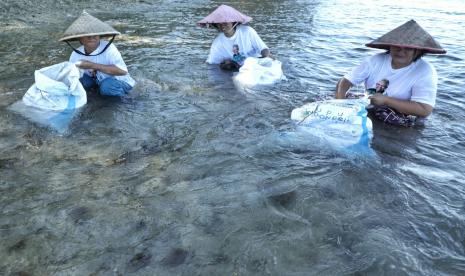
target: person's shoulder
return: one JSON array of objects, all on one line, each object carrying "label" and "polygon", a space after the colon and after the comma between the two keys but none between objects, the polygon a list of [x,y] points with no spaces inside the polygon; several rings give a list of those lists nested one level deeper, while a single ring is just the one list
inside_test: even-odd
[{"label": "person's shoulder", "polygon": [[[76,61],[82,58],[84,56],[80,54],[73,50],[70,55],[70,60]],[[77,50],[81,52],[84,52],[84,46],[82,45],[75,50]]]},{"label": "person's shoulder", "polygon": [[[75,49],[82,52],[84,52],[84,46],[82,45],[78,47]],[[79,55],[80,54],[76,53],[77,52],[73,50],[72,53],[73,54]]]},{"label": "person's shoulder", "polygon": [[251,26],[247,25],[242,25],[242,24],[236,27],[236,31],[245,32],[255,32],[255,31]]},{"label": "person's shoulder", "polygon": [[241,29],[245,30],[249,29],[253,29],[251,26],[242,24],[239,24],[237,27],[237,29]]},{"label": "person's shoulder", "polygon": [[104,53],[106,53],[110,55],[116,55],[120,54],[119,49],[118,51],[116,44],[115,46],[114,42],[112,43],[108,46],[109,43],[109,41],[102,41],[100,47],[102,51],[107,46],[109,47],[106,50]]},{"label": "person's shoulder", "polygon": [[417,70],[424,72],[431,73],[435,73],[436,71],[434,66],[429,62],[422,57],[423,58],[418,59],[415,63],[416,63]]},{"label": "person's shoulder", "polygon": [[384,52],[385,53],[378,53],[371,56],[372,61],[373,60],[380,61],[384,61],[389,59],[390,55],[388,53]]},{"label": "person's shoulder", "polygon": [[365,57],[364,62],[365,63],[369,64],[371,66],[375,66],[381,64],[385,64],[389,59],[389,54],[385,53],[378,53],[367,57]]},{"label": "person's shoulder", "polygon": [[221,32],[219,33],[218,34],[213,41],[213,44],[219,43],[223,43],[221,42],[226,38],[224,34]]},{"label": "person's shoulder", "polygon": [[384,62],[388,55],[387,55],[384,53],[377,53],[379,54],[369,55],[371,56],[366,56],[362,59],[363,61],[363,63],[373,64],[377,63],[381,63]]},{"label": "person's shoulder", "polygon": [[417,65],[417,66],[426,67],[434,68],[432,64],[423,57],[421,58],[416,61]]},{"label": "person's shoulder", "polygon": [[[113,50],[119,51],[118,50],[114,42],[112,42],[108,47],[108,49]],[[109,43],[109,41],[102,41],[102,45],[101,46],[102,48],[107,47],[107,46]]]}]

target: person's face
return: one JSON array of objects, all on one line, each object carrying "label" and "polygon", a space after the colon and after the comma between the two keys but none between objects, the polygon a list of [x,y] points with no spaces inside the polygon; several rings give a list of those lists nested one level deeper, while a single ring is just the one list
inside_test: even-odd
[{"label": "person's face", "polygon": [[93,51],[94,50],[99,46],[100,38],[99,36],[84,36],[86,37],[81,37],[79,40],[82,45],[84,45],[85,49]]},{"label": "person's face", "polygon": [[233,52],[234,54],[238,54],[239,52],[238,47],[233,47]]},{"label": "person's face", "polygon": [[227,22],[225,23],[218,23],[218,29],[222,32],[226,34],[228,34],[232,32],[234,32],[233,25],[233,23],[231,22]]},{"label": "person's face", "polygon": [[376,83],[376,91],[384,91],[385,87],[386,89],[386,85],[385,81],[380,81]]},{"label": "person's face", "polygon": [[410,65],[415,57],[417,52],[416,49],[391,46],[390,49],[390,53],[392,60],[392,64],[395,70],[396,69],[401,68]]}]

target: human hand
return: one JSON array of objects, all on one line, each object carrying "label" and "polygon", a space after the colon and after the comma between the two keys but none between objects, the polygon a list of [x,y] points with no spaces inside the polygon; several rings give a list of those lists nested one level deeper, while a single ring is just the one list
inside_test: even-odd
[{"label": "human hand", "polygon": [[380,93],[376,93],[369,96],[368,99],[370,99],[371,104],[376,105],[386,105],[387,101],[389,97],[384,95]]},{"label": "human hand", "polygon": [[86,60],[81,60],[75,63],[78,68],[83,69],[91,69],[96,70],[97,64]]}]

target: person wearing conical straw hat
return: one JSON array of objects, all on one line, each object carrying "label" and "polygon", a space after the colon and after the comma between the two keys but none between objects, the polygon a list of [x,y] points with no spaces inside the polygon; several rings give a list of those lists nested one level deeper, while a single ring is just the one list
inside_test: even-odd
[{"label": "person wearing conical straw hat", "polygon": [[220,32],[214,40],[211,46],[209,54],[206,62],[210,64],[220,64],[220,68],[228,70],[237,70],[241,65],[233,60],[234,55],[240,55],[244,58],[249,57],[271,57],[269,49],[253,28],[245,24],[250,22],[252,18],[238,11],[232,7],[225,5],[221,5],[206,17],[196,24],[201,27],[207,27],[211,26],[215,28]]},{"label": "person wearing conical straw hat", "polygon": [[[121,34],[109,25],[94,17],[85,11],[67,28],[60,40],[65,42],[74,49],[71,55],[69,61],[76,64],[78,68],[86,70],[84,74],[80,79],[83,86],[87,91],[97,88],[101,95],[110,96],[122,96],[130,92],[135,84],[135,80],[129,75],[127,67],[119,51],[112,43],[116,35]],[[72,41],[78,41],[81,45],[78,49],[74,48],[71,44]],[[101,40],[101,37],[111,37],[110,41]]]},{"label": "person wearing conical straw hat", "polygon": [[375,88],[378,81],[384,79],[388,80],[389,84],[384,93],[376,93],[370,96],[372,107],[387,107],[398,115],[410,115],[416,117],[426,117],[431,113],[435,105],[438,78],[435,67],[421,57],[425,54],[443,54],[447,53],[414,19],[405,23],[366,45],[367,47],[387,50],[386,52],[377,54],[366,59],[350,72],[340,79],[336,87],[335,97],[339,99],[345,98],[348,90],[356,84],[364,83],[366,89]]}]

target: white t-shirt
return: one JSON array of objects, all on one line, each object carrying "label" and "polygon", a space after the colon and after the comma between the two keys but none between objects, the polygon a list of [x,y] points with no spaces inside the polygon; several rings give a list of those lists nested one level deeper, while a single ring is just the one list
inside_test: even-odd
[{"label": "white t-shirt", "polygon": [[436,70],[431,64],[424,60],[420,59],[406,67],[394,70],[391,66],[392,59],[390,54],[380,53],[366,59],[360,65],[356,67],[349,73],[343,76],[353,84],[359,84],[364,82],[366,88],[375,88],[377,82],[383,79],[389,80],[389,85],[385,92],[387,96],[403,100],[409,100],[430,105],[434,108],[436,99],[437,84],[438,80]]},{"label": "white t-shirt", "polygon": [[231,37],[226,37],[224,33],[220,33],[215,39],[212,44],[209,55],[206,62],[212,64],[220,64],[224,59],[233,59],[233,45],[236,44],[239,46],[239,53],[245,57],[258,57],[261,55],[261,51],[268,48],[252,27],[244,25],[240,25],[236,27],[236,33]]},{"label": "white t-shirt", "polygon": [[[86,60],[95,63],[106,65],[114,65],[119,68],[127,72],[128,72],[127,67],[120,53],[112,43],[102,54],[95,56],[87,56],[79,54],[73,51],[70,57],[69,61],[74,63],[80,60]],[[97,74],[97,80],[101,81],[106,78],[113,77],[117,79],[125,82],[133,87],[135,84],[135,80],[130,77],[129,73],[125,75],[121,76],[115,76],[111,75],[98,71]],[[96,50],[90,54],[94,55],[100,53],[108,43],[107,41],[101,40],[100,44]],[[79,46],[78,50],[84,53],[84,46]],[[87,72],[86,70],[86,74],[91,75]]]}]

